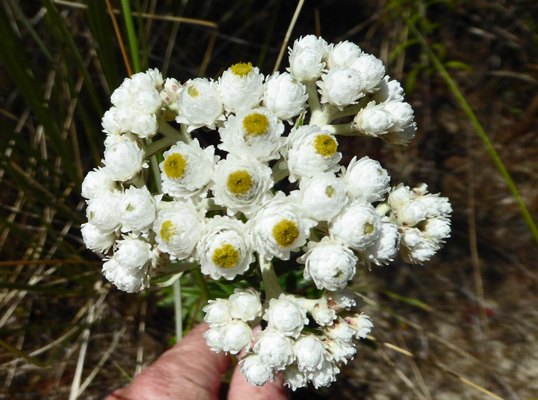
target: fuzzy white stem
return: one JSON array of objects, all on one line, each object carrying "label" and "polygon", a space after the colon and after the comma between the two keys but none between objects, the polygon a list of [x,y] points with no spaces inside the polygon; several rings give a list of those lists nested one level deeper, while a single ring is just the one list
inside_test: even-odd
[{"label": "fuzzy white stem", "polygon": [[283,292],[281,287],[279,283],[275,272],[272,263],[260,255],[258,258],[263,281],[265,289],[266,301],[272,298],[277,298]]}]

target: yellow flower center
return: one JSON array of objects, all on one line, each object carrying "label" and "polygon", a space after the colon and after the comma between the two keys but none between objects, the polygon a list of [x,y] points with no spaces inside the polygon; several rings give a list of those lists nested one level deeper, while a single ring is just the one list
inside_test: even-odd
[{"label": "yellow flower center", "polygon": [[259,113],[253,113],[243,118],[243,127],[246,133],[251,136],[259,136],[267,132],[269,122],[268,118],[264,115]]},{"label": "yellow flower center", "polygon": [[185,172],[186,162],[184,158],[181,154],[177,153],[173,153],[167,157],[164,163],[164,171],[166,175],[170,178],[175,179],[179,178],[183,176]]},{"label": "yellow flower center", "polygon": [[217,265],[222,268],[232,268],[236,266],[239,260],[239,253],[232,245],[228,244],[224,244],[223,246],[215,250],[212,257],[212,261]]},{"label": "yellow flower center", "polygon": [[374,230],[374,225],[368,222],[364,223],[363,232],[366,236],[367,235],[371,234]]},{"label": "yellow flower center", "polygon": [[314,146],[317,153],[327,158],[332,157],[335,153],[337,149],[337,143],[334,138],[327,134],[320,134],[322,135],[317,135],[314,142]]},{"label": "yellow flower center", "polygon": [[242,195],[248,192],[252,186],[252,180],[251,176],[248,172],[243,170],[239,170],[232,173],[228,176],[227,183],[228,190],[235,195]]},{"label": "yellow flower center", "polygon": [[243,77],[247,75],[251,72],[252,68],[252,66],[251,62],[245,63],[240,62],[242,63],[233,64],[230,69],[233,74],[238,76]]},{"label": "yellow flower center", "polygon": [[172,239],[175,234],[175,228],[171,221],[169,220],[163,222],[161,226],[160,235],[164,240],[168,242],[172,240]]},{"label": "yellow flower center", "polygon": [[278,245],[282,247],[289,247],[295,242],[299,235],[299,231],[296,223],[287,219],[284,219],[275,225],[272,232],[275,240]]},{"label": "yellow flower center", "polygon": [[327,196],[327,197],[332,198],[333,194],[334,194],[335,190],[332,186],[327,186],[325,192]]},{"label": "yellow flower center", "polygon": [[187,92],[190,96],[194,98],[198,97],[199,93],[195,85],[190,85],[187,90]]}]

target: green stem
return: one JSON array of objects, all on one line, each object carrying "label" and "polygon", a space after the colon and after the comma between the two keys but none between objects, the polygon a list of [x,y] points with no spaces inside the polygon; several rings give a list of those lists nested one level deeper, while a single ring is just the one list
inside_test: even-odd
[{"label": "green stem", "polygon": [[176,337],[176,341],[179,342],[182,338],[183,327],[182,326],[182,309],[181,294],[181,290],[180,279],[178,278],[173,284],[174,305],[175,323]]},{"label": "green stem", "polygon": [[323,116],[324,114],[319,100],[316,82],[312,81],[305,84],[308,96],[308,102],[311,113],[310,124],[319,126],[320,122],[324,120]]},{"label": "green stem", "polygon": [[282,289],[279,283],[275,272],[272,263],[264,258],[260,255],[258,258],[266,295],[266,300],[279,297],[280,294],[283,293]]},{"label": "green stem", "polygon": [[195,268],[193,271],[194,276],[201,290],[202,294],[202,295],[206,301],[206,302],[212,298],[211,294],[204,276],[199,268]]},{"label": "green stem", "polygon": [[351,116],[355,116],[359,112],[371,101],[370,97],[363,97],[357,104],[349,106],[345,108],[341,111],[336,108],[332,109],[328,117],[328,123],[340,118]]},{"label": "green stem", "polygon": [[138,50],[138,43],[136,31],[135,29],[129,0],[121,0],[122,14],[123,14],[127,32],[132,61],[133,61],[133,68],[135,73],[141,72],[141,67],[140,58]]},{"label": "green stem", "polygon": [[[287,167],[287,163],[285,159],[282,158],[273,166],[272,171],[272,177],[275,184],[277,183],[289,175],[289,171]],[[283,166],[285,168],[280,168]]]},{"label": "green stem", "polygon": [[328,125],[322,126],[322,130],[327,131],[332,134],[338,135],[349,136],[360,136],[359,132],[354,129],[353,122],[349,122],[351,123],[344,124]]},{"label": "green stem", "polygon": [[150,143],[144,148],[145,153],[145,157],[148,158],[154,157],[155,154],[164,149],[178,142],[177,138],[175,138],[170,136],[166,136],[161,139]]},{"label": "green stem", "polygon": [[419,31],[411,20],[407,18],[407,23],[412,33],[417,37],[434,66],[437,71],[447,85],[474,128],[490,156],[513,197],[518,205],[521,213],[528,226],[535,241],[538,245],[538,229],[531,215],[521,197],[517,188],[505,166],[475,114],[458,87]]}]

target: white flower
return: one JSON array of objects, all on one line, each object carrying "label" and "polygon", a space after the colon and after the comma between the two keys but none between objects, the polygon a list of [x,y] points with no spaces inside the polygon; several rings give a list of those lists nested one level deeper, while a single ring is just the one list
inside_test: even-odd
[{"label": "white flower", "polygon": [[428,218],[441,217],[447,218],[452,212],[452,208],[448,198],[444,197],[440,197],[439,194],[433,194],[425,193],[425,194],[417,198],[416,201],[422,204],[426,209]]},{"label": "white flower", "polygon": [[103,253],[107,252],[114,243],[116,238],[115,234],[111,233],[107,233],[102,231],[90,223],[86,223],[81,225],[81,230],[83,241],[87,248],[95,252],[99,252]]},{"label": "white flower", "polygon": [[422,227],[422,230],[425,237],[435,241],[442,242],[446,238],[450,237],[450,232],[451,230],[450,225],[450,221],[442,217],[438,217],[436,218],[430,218],[426,221]]},{"label": "white flower", "polygon": [[289,58],[290,66],[289,71],[298,79],[302,82],[312,81],[318,79],[326,65],[325,60],[328,54],[329,48],[328,44],[322,38],[318,38],[313,35],[308,35],[295,41],[292,48],[289,49]]},{"label": "white flower", "polygon": [[103,163],[104,163],[111,178],[116,181],[126,181],[130,179],[142,169],[142,168],[148,166],[144,161],[145,152],[137,144],[136,142],[128,140],[123,140],[112,144],[105,149]]},{"label": "white flower", "polygon": [[100,167],[88,172],[84,179],[82,183],[81,191],[81,195],[85,198],[90,200],[98,196],[104,192],[111,192],[115,190],[115,184],[109,175],[107,169]]},{"label": "white flower", "polygon": [[407,186],[402,185],[404,184],[399,184],[398,186],[393,188],[389,194],[387,201],[389,205],[392,209],[397,210],[401,208],[404,204],[411,200],[412,196],[411,189]]},{"label": "white flower", "polygon": [[355,104],[358,99],[364,96],[363,90],[365,90],[365,86],[363,81],[359,72],[350,68],[333,68],[327,73],[322,75],[322,80],[317,82],[320,89],[321,99],[321,103],[328,103],[336,107],[340,110],[343,110],[344,106]]},{"label": "white flower", "polygon": [[220,94],[225,108],[229,111],[236,112],[242,109],[250,109],[259,105],[264,90],[263,81],[264,78],[257,67],[253,67],[249,61],[248,63],[238,63],[233,65],[225,71],[219,79],[219,84]]},{"label": "white flower", "polygon": [[89,223],[93,224],[98,229],[105,233],[112,233],[120,226],[120,216],[118,212],[118,206],[119,194],[118,190],[113,192],[103,192],[97,197],[90,200],[86,211],[86,215]]},{"label": "white flower", "polygon": [[338,340],[348,344],[352,344],[354,336],[356,332],[342,317],[338,317],[334,322],[332,326],[324,327],[322,329],[323,333],[331,340]]},{"label": "white flower", "polygon": [[298,388],[306,387],[307,383],[307,379],[305,373],[299,370],[296,364],[291,364],[286,367],[282,374],[284,380],[284,384],[294,391]]},{"label": "white flower", "polygon": [[321,326],[327,326],[332,325],[334,320],[336,317],[336,312],[332,309],[328,308],[327,304],[321,302],[316,304],[311,312],[311,314],[315,321]]},{"label": "white flower", "polygon": [[398,231],[398,227],[394,223],[383,220],[380,227],[380,234],[378,239],[373,245],[363,252],[366,262],[372,262],[380,266],[385,265],[394,260],[398,252],[400,245],[400,240],[401,236]]},{"label": "white flower", "polygon": [[120,135],[121,133],[129,130],[130,125],[125,126],[122,122],[121,114],[125,111],[114,106],[107,110],[104,114],[102,118],[102,126],[104,132],[110,135]]},{"label": "white flower", "polygon": [[130,131],[136,134],[141,138],[149,138],[153,136],[157,133],[159,126],[155,115],[141,114],[134,119],[132,127]]},{"label": "white flower", "polygon": [[167,107],[172,110],[178,112],[177,105],[177,101],[181,87],[181,85],[179,81],[173,78],[167,78],[164,83],[164,87],[160,94],[161,98]]},{"label": "white flower", "polygon": [[338,168],[338,162],[342,159],[342,154],[337,151],[338,143],[334,135],[322,130],[317,125],[305,125],[297,129],[292,131],[288,139],[287,165],[290,172],[289,180],[292,182],[305,177],[311,177],[319,173],[326,172],[335,172]]},{"label": "white flower", "polygon": [[140,291],[149,287],[149,278],[147,274],[147,268],[135,269],[126,268],[119,263],[113,258],[104,263],[103,268],[103,274],[107,280],[114,284],[118,289],[130,293],[135,293]]},{"label": "white flower", "polygon": [[399,81],[395,80],[389,80],[390,78],[387,74],[380,83],[380,87],[378,91],[371,98],[376,101],[377,104],[382,103],[394,101],[400,102],[403,101],[404,95],[404,91]]},{"label": "white flower", "polygon": [[229,297],[229,304],[231,309],[230,313],[233,318],[240,319],[245,322],[253,320],[262,315],[262,305],[260,299],[260,293],[253,289],[248,289],[244,290],[240,289],[235,289],[234,294]]},{"label": "white flower", "polygon": [[153,226],[153,230],[156,234],[156,240],[160,251],[170,254],[172,259],[184,259],[190,256],[194,249],[202,233],[202,221],[200,216],[192,204],[187,202],[183,203],[177,202],[173,202],[165,205],[170,208],[164,208],[159,210],[157,218]]},{"label": "white flower", "polygon": [[293,340],[290,338],[285,336],[276,330],[266,329],[259,335],[256,343],[253,349],[259,356],[261,360],[269,367],[280,371],[293,362],[295,357],[293,347]]},{"label": "white flower", "polygon": [[146,88],[136,91],[134,94],[132,105],[136,110],[143,114],[155,114],[161,109],[162,105],[162,100],[160,96],[158,91],[154,88]]},{"label": "white flower", "polygon": [[398,132],[403,130],[413,125],[414,113],[413,109],[409,103],[400,101],[392,101],[384,104],[384,110],[390,113],[392,117],[394,123],[389,131],[394,132]]},{"label": "white flower", "polygon": [[179,92],[177,103],[179,114],[176,118],[177,123],[187,124],[189,132],[197,128],[204,126],[214,129],[217,121],[223,119],[223,105],[219,93],[217,83],[201,78],[197,78],[188,81]]},{"label": "white flower", "polygon": [[261,206],[263,202],[269,199],[272,195],[270,191],[273,185],[273,181],[271,176],[272,172],[271,168],[255,159],[238,159],[229,155],[226,160],[222,160],[217,163],[213,177],[213,185],[211,189],[213,193],[215,203],[227,207],[228,214],[234,214],[238,212],[242,212],[248,217],[254,214]]},{"label": "white flower", "polygon": [[157,211],[155,198],[150,193],[146,185],[139,189],[133,186],[132,186],[125,190],[122,194],[118,203],[118,210],[123,232],[133,231],[135,233],[145,232],[151,227],[156,217]]},{"label": "white flower", "polygon": [[345,182],[349,193],[353,199],[361,199],[367,202],[381,201],[390,189],[389,183],[390,179],[386,170],[382,168],[379,162],[368,157],[364,157],[358,160],[356,155],[350,162],[343,176]]},{"label": "white flower", "polygon": [[275,116],[282,120],[291,121],[292,118],[300,114],[305,108],[308,97],[305,85],[300,82],[292,75],[286,72],[282,73],[277,72],[266,78],[265,89],[263,99],[263,106],[272,111]]},{"label": "white flower", "polygon": [[222,326],[231,321],[231,309],[230,304],[227,300],[223,299],[219,299],[215,300],[209,300],[207,305],[202,309],[205,314],[204,321],[208,323],[211,328]]},{"label": "white flower", "polygon": [[344,342],[337,339],[333,340],[329,339],[325,339],[324,343],[332,357],[336,362],[344,362],[346,365],[349,359],[351,361],[356,353],[356,348],[354,342]]},{"label": "white flower", "polygon": [[329,226],[330,237],[338,240],[347,246],[359,252],[363,252],[375,243],[379,236],[381,226],[380,216],[370,204],[359,201],[355,201],[349,205],[336,217],[332,221]]},{"label": "white flower", "polygon": [[385,68],[381,60],[370,54],[363,53],[355,60],[350,67],[358,71],[365,86],[365,91],[371,93],[376,91],[379,89],[380,83],[385,74]]},{"label": "white flower", "polygon": [[400,253],[405,262],[415,264],[421,264],[431,259],[435,253],[439,250],[440,246],[439,241],[432,240],[425,237],[423,233],[417,228],[409,228],[407,227],[402,230]]},{"label": "white flower", "polygon": [[348,41],[344,41],[337,44],[331,48],[327,62],[327,66],[331,69],[336,68],[350,67],[363,53],[359,46],[354,43]]},{"label": "white flower", "polygon": [[223,128],[219,129],[222,142],[218,147],[240,158],[255,158],[261,161],[268,161],[279,157],[278,153],[284,144],[286,139],[281,136],[284,130],[284,125],[272,112],[265,108],[258,108],[256,109],[246,109],[238,112],[236,116],[231,115],[225,123]]},{"label": "white flower", "polygon": [[201,148],[197,139],[195,139],[190,143],[178,142],[163,154],[164,160],[158,165],[161,171],[162,187],[163,192],[175,198],[186,199],[195,196],[205,197],[207,193],[207,188],[213,174],[215,162],[219,159],[214,155],[215,150],[213,146],[208,146],[204,149]]},{"label": "white flower", "polygon": [[354,337],[357,339],[364,339],[370,332],[373,325],[371,321],[370,317],[365,314],[361,313],[356,313],[351,315],[344,318],[345,322],[354,330]]},{"label": "white flower", "polygon": [[346,289],[326,294],[328,307],[334,310],[335,312],[339,312],[345,309],[348,310],[353,308],[357,306],[357,300],[358,296],[352,291],[348,289]]},{"label": "white flower", "polygon": [[416,123],[414,122],[406,128],[397,131],[393,130],[389,130],[389,132],[380,137],[384,141],[392,144],[401,145],[407,145],[414,139],[417,128]]},{"label": "white flower", "polygon": [[245,375],[245,379],[249,382],[257,386],[263,386],[267,381],[272,380],[273,375],[271,368],[268,367],[266,363],[262,361],[258,355],[254,354],[250,354],[243,359],[240,363],[240,367],[241,373]]},{"label": "white flower", "polygon": [[203,337],[205,338],[207,346],[213,351],[217,353],[223,351],[223,326],[217,326],[215,327],[211,327],[210,329],[203,333]]},{"label": "white flower", "polygon": [[375,102],[369,102],[367,106],[360,111],[355,117],[353,121],[355,129],[363,135],[376,137],[386,135],[393,126],[395,124],[391,113],[385,110],[385,104],[375,105]]},{"label": "white flower", "polygon": [[223,350],[232,354],[236,354],[244,349],[248,348],[251,343],[252,337],[252,330],[249,325],[244,322],[236,320],[233,320],[221,327],[222,343]]},{"label": "white flower", "polygon": [[291,251],[297,251],[300,247],[304,245],[312,227],[314,222],[306,217],[302,209],[295,196],[296,192],[292,192],[287,198],[282,192],[278,192],[273,199],[268,202],[247,224],[252,238],[253,245],[258,253],[263,257],[268,259],[275,257],[285,260],[289,259]]},{"label": "white flower", "polygon": [[322,341],[316,336],[312,334],[306,334],[300,336],[296,341],[293,348],[299,370],[305,372],[312,372],[321,368],[324,361],[329,355]]},{"label": "white flower", "polygon": [[302,258],[305,263],[304,275],[305,279],[312,279],[318,289],[325,289],[333,291],[344,289],[347,285],[348,281],[354,277],[356,270],[356,265],[358,258],[354,256],[353,251],[333,240],[324,237],[322,241],[313,246]]},{"label": "white flower", "polygon": [[204,228],[203,234],[197,246],[196,250],[201,266],[201,272],[207,275],[210,275],[212,279],[218,279],[223,277],[229,280],[233,279],[239,274],[245,273],[253,259],[253,255],[249,239],[246,233],[245,225],[239,220],[230,218],[225,216],[217,216],[209,220]]},{"label": "white flower", "polygon": [[306,310],[297,303],[293,296],[282,293],[278,299],[270,299],[269,306],[262,318],[268,322],[268,327],[273,328],[285,335],[296,338],[300,335],[304,325],[308,323],[308,319],[306,316]]},{"label": "white flower", "polygon": [[327,387],[336,380],[336,376],[340,371],[335,362],[327,358],[325,358],[320,368],[312,372],[307,375],[316,389],[320,387]]},{"label": "white flower", "polygon": [[344,206],[348,203],[347,188],[343,179],[335,177],[334,173],[321,173],[310,178],[302,179],[299,186],[302,199],[302,204],[306,213],[311,217],[318,221],[329,221],[342,211]]},{"label": "white flower", "polygon": [[426,220],[428,216],[428,209],[426,204],[420,201],[416,200],[414,201],[409,201],[399,208],[397,212],[397,216],[398,222],[402,225],[411,226],[415,226],[422,221]]},{"label": "white flower", "polygon": [[132,270],[139,270],[147,266],[153,257],[152,247],[149,243],[142,239],[133,237],[126,237],[126,238],[117,242],[117,248],[114,254],[114,259],[123,267]]}]

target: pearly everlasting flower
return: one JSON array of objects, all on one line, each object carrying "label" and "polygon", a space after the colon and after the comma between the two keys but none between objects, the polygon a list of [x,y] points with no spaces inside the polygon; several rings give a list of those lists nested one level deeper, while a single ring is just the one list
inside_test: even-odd
[{"label": "pearly everlasting flower", "polygon": [[322,341],[316,336],[312,334],[306,334],[300,336],[296,341],[293,348],[299,370],[305,372],[312,372],[321,368],[326,358],[330,357]]},{"label": "pearly everlasting flower", "polygon": [[109,175],[107,169],[100,167],[88,172],[84,179],[82,183],[81,190],[81,195],[89,200],[98,196],[104,192],[111,192],[115,190],[115,184]]},{"label": "pearly everlasting flower", "polygon": [[291,364],[286,367],[282,374],[284,380],[284,384],[294,391],[298,388],[306,387],[307,381],[306,374],[298,369],[297,364]]},{"label": "pearly everlasting flower", "polygon": [[207,346],[213,351],[218,353],[224,351],[223,336],[223,326],[218,326],[212,327],[210,329],[203,333],[203,337],[205,338]]},{"label": "pearly everlasting flower", "polygon": [[140,189],[132,186],[122,193],[118,203],[118,211],[120,215],[120,221],[122,225],[121,230],[124,232],[132,231],[135,233],[145,232],[150,228],[156,218],[157,210],[157,200],[150,194],[149,190],[145,186]]},{"label": "pearly everlasting flower", "polygon": [[355,330],[341,317],[338,317],[334,322],[332,326],[325,327],[324,326],[322,330],[325,336],[332,340],[338,340],[344,343],[348,344],[352,344],[353,339],[355,334]]},{"label": "pearly everlasting flower", "polygon": [[239,158],[254,158],[260,161],[268,161],[279,157],[278,153],[284,144],[286,139],[281,136],[285,126],[272,112],[265,108],[256,108],[258,109],[244,110],[238,112],[236,116],[231,115],[219,131],[222,142],[218,147],[223,150]]},{"label": "pearly everlasting flower", "polygon": [[239,319],[245,322],[251,321],[261,316],[262,314],[262,305],[260,299],[260,293],[252,289],[243,290],[239,289],[235,289],[234,294],[229,297],[230,313],[233,318]]},{"label": "pearly everlasting flower", "polygon": [[188,81],[179,92],[177,104],[179,115],[175,118],[178,123],[186,124],[188,132],[203,126],[215,129],[215,123],[223,118],[223,105],[220,96],[217,83],[203,78],[197,78]]},{"label": "pearly everlasting flower", "polygon": [[359,46],[354,43],[348,41],[344,41],[339,43],[332,47],[330,51],[328,56],[327,65],[330,69],[337,68],[347,68],[351,66],[363,53]]},{"label": "pearly everlasting flower", "polygon": [[301,180],[300,185],[300,191],[302,200],[302,204],[307,215],[318,221],[329,221],[341,212],[344,206],[348,203],[347,188],[343,179],[335,177],[334,173],[321,173],[312,177]]},{"label": "pearly everlasting flower", "polygon": [[381,223],[380,216],[370,204],[359,201],[355,201],[344,208],[344,210],[336,217],[332,221],[329,226],[329,232],[331,237],[354,250],[361,252],[365,251],[376,242],[380,234]]},{"label": "pearly everlasting flower", "polygon": [[124,140],[112,144],[105,149],[103,162],[111,179],[118,181],[126,181],[132,178],[143,168],[148,165],[144,162],[144,151],[140,148],[136,142],[128,140]]},{"label": "pearly everlasting flower", "polygon": [[341,67],[343,68],[334,68],[328,71],[328,73],[322,75],[322,80],[317,82],[320,89],[322,103],[328,103],[336,107],[340,110],[349,105],[356,104],[356,100],[364,96],[365,83],[361,78],[360,74],[356,69]]},{"label": "pearly everlasting flower", "polygon": [[95,252],[105,253],[111,248],[114,243],[116,238],[115,234],[111,233],[107,233],[102,231],[90,223],[82,224],[81,230],[83,241],[87,248]]},{"label": "pearly everlasting flower", "polygon": [[221,327],[222,343],[223,350],[232,354],[236,354],[249,347],[252,339],[252,330],[249,325],[244,322],[236,320],[233,320]]},{"label": "pearly everlasting flower", "polygon": [[113,258],[104,263],[103,268],[103,273],[106,279],[116,286],[120,290],[130,293],[136,293],[149,287],[149,278],[147,274],[147,267],[139,269],[132,269],[124,266]]},{"label": "pearly everlasting flower", "polygon": [[327,358],[325,358],[320,368],[308,374],[308,377],[316,389],[320,387],[326,387],[336,380],[336,376],[340,371],[335,362]]},{"label": "pearly everlasting flower", "polygon": [[315,223],[305,215],[296,197],[292,194],[286,198],[282,192],[278,192],[272,200],[270,201],[247,223],[255,250],[263,257],[268,258],[277,257],[284,260],[289,259],[291,251],[297,251],[300,247],[304,245],[312,227]]},{"label": "pearly everlasting flower", "polygon": [[311,314],[315,321],[317,323],[321,326],[328,326],[332,325],[334,320],[336,317],[336,312],[332,309],[330,309],[327,305],[321,302],[316,304],[311,312]]},{"label": "pearly everlasting flower", "polygon": [[277,72],[266,78],[265,89],[263,99],[263,105],[273,113],[277,118],[290,122],[292,118],[300,114],[305,108],[308,97],[305,85],[300,82],[292,75],[286,72],[282,73]]},{"label": "pearly everlasting flower", "polygon": [[351,68],[355,69],[360,75],[365,87],[365,91],[371,93],[376,91],[379,89],[380,83],[385,74],[385,68],[382,61],[374,56],[369,54],[363,54],[355,60],[351,66]]},{"label": "pearly everlasting flower", "polygon": [[380,234],[377,240],[373,245],[363,252],[363,256],[367,263],[374,263],[380,266],[385,265],[394,260],[400,247],[400,242],[401,236],[395,223],[383,220],[380,226]]},{"label": "pearly everlasting flower", "polygon": [[266,164],[254,159],[239,159],[229,155],[226,160],[222,160],[217,163],[213,177],[213,184],[211,189],[213,194],[215,203],[226,207],[229,214],[233,215],[238,212],[242,212],[248,217],[252,216],[261,206],[262,204],[272,196],[270,190],[273,186],[272,171]]},{"label": "pearly everlasting flower", "polygon": [[304,325],[308,323],[308,319],[306,316],[306,310],[299,305],[292,296],[281,294],[278,299],[271,299],[269,303],[269,307],[262,317],[268,322],[268,327],[278,331],[284,335],[296,338],[300,335]]},{"label": "pearly everlasting flower", "polygon": [[347,285],[348,281],[354,277],[356,270],[356,264],[358,259],[349,248],[341,245],[337,241],[331,240],[325,237],[322,241],[313,246],[303,257],[305,264],[304,275],[305,279],[312,279],[318,289],[325,289],[333,291],[344,289]]},{"label": "pearly everlasting flower", "polygon": [[89,201],[86,211],[87,221],[104,233],[113,233],[120,225],[120,216],[118,210],[118,203],[120,196],[118,190],[113,192],[105,192]]},{"label": "pearly everlasting flower", "polygon": [[271,368],[277,370],[281,370],[293,362],[295,358],[293,340],[286,336],[276,330],[266,329],[259,335],[256,343],[253,349],[259,356],[261,361]]},{"label": "pearly everlasting flower", "polygon": [[164,160],[158,165],[161,171],[162,187],[163,193],[167,194],[175,198],[186,199],[195,196],[205,197],[207,193],[207,189],[213,174],[214,166],[219,157],[214,155],[215,151],[214,146],[208,146],[204,149],[201,148],[197,139],[195,139],[190,143],[179,142],[163,153]]},{"label": "pearly everlasting flower", "polygon": [[339,312],[345,309],[349,310],[356,307],[358,303],[357,301],[358,297],[354,292],[348,289],[345,289],[334,292],[326,293],[328,307],[338,312]]},{"label": "pearly everlasting flower", "polygon": [[328,44],[322,38],[318,38],[313,35],[308,35],[295,41],[292,48],[289,49],[289,56],[290,66],[289,71],[298,79],[302,82],[308,82],[319,78],[326,65],[325,61],[328,54],[329,48]]},{"label": "pearly everlasting flower", "polygon": [[203,308],[203,312],[205,313],[204,321],[208,323],[211,328],[222,326],[230,322],[231,322],[231,309],[229,301],[222,299],[218,299],[216,300],[209,300],[208,305]]},{"label": "pearly everlasting flower", "polygon": [[327,338],[324,342],[327,349],[331,356],[334,361],[338,362],[342,362],[347,364],[348,360],[352,360],[356,352],[356,348],[354,342],[346,342],[336,339],[332,340]]},{"label": "pearly everlasting flower", "polygon": [[414,197],[412,192],[408,186],[404,186],[403,184],[399,184],[399,185],[395,187],[391,190],[387,199],[388,205],[393,209],[398,209],[400,208]]},{"label": "pearly everlasting flower", "polygon": [[425,220],[428,216],[428,209],[426,204],[420,201],[416,200],[414,201],[410,201],[406,203],[401,207],[397,211],[397,218],[399,223],[403,225],[410,226],[415,226],[419,223]]},{"label": "pearly everlasting flower", "polygon": [[355,338],[358,339],[364,339],[370,332],[373,325],[371,321],[370,317],[362,313],[357,313],[345,317],[344,321],[353,329]]},{"label": "pearly everlasting flower", "polygon": [[343,175],[343,178],[348,188],[348,192],[353,199],[361,199],[367,202],[381,201],[390,189],[389,183],[390,179],[386,170],[382,168],[379,162],[368,157],[364,157],[358,160],[357,157],[353,157]]},{"label": "pearly everlasting flower", "polygon": [[358,132],[366,136],[371,136],[376,137],[386,135],[394,125],[394,120],[392,114],[386,110],[384,104],[376,105],[372,101],[366,106],[368,107],[362,109],[355,117],[353,121],[354,127]]},{"label": "pearly everlasting flower", "polygon": [[130,131],[136,134],[141,138],[149,138],[155,135],[158,131],[159,126],[157,120],[157,118],[153,115],[142,114],[137,116],[133,121],[133,125]]},{"label": "pearly everlasting flower", "polygon": [[426,209],[428,218],[441,217],[445,218],[449,216],[452,212],[452,208],[448,199],[449,198],[439,196],[439,194],[432,194],[426,193],[415,200],[421,203]]},{"label": "pearly everlasting flower", "polygon": [[[126,114],[125,110],[117,108],[113,106],[103,114],[101,125],[102,124],[103,131],[109,135],[119,135],[123,132],[128,131],[130,126],[129,119],[124,119],[122,114]],[[130,118],[131,114],[129,111],[128,115]]]},{"label": "pearly everlasting flower", "polygon": [[273,374],[271,368],[256,354],[251,354],[242,359],[240,365],[240,370],[243,375],[245,375],[245,379],[249,382],[257,386],[263,386],[267,381],[272,380]]},{"label": "pearly everlasting flower", "polygon": [[196,253],[201,265],[201,272],[207,275],[210,275],[212,279],[218,279],[223,277],[229,280],[234,279],[236,275],[245,273],[253,259],[252,251],[249,239],[246,233],[244,224],[238,220],[223,216],[222,217],[216,216],[208,221],[204,228],[202,236],[197,245]]},{"label": "pearly everlasting flower", "polygon": [[404,97],[404,91],[399,81],[395,80],[389,80],[390,78],[387,74],[380,83],[379,90],[371,98],[377,102],[375,103],[396,102],[402,102]]},{"label": "pearly everlasting flower", "polygon": [[236,112],[243,109],[249,109],[257,107],[261,101],[264,89],[263,80],[264,78],[257,67],[253,67],[249,61],[248,63],[238,63],[233,65],[224,72],[218,81],[220,93],[224,106],[229,111]]},{"label": "pearly everlasting flower", "polygon": [[167,78],[164,82],[164,87],[160,94],[161,98],[168,110],[175,113],[174,120],[177,115],[178,108],[177,105],[177,101],[179,96],[180,88],[181,90],[181,85],[179,81],[173,78]]},{"label": "pearly everlasting flower", "polygon": [[431,259],[435,253],[439,250],[440,246],[439,241],[428,239],[424,235],[418,228],[409,228],[407,227],[402,229],[400,254],[405,262],[416,264],[421,264]]},{"label": "pearly everlasting flower", "polygon": [[305,177],[311,177],[319,173],[328,172],[334,172],[339,168],[338,163],[342,159],[342,154],[337,151],[338,143],[335,137],[331,134],[314,125],[306,125],[292,131],[288,139],[287,165],[290,172],[289,180],[292,182]]},{"label": "pearly everlasting flower", "polygon": [[159,250],[169,254],[172,259],[185,259],[191,255],[201,235],[203,226],[201,217],[198,212],[191,203],[185,202],[171,202],[164,208],[160,209],[156,220],[152,227],[156,235],[155,239],[158,245]]},{"label": "pearly everlasting flower", "polygon": [[443,242],[446,238],[450,237],[450,233],[451,229],[449,220],[442,217],[437,217],[433,218],[429,218],[422,226],[422,231],[425,237],[434,241]]}]

